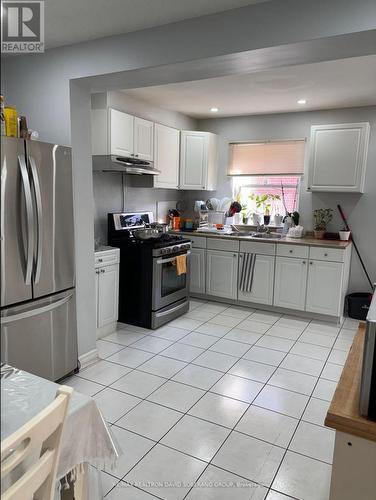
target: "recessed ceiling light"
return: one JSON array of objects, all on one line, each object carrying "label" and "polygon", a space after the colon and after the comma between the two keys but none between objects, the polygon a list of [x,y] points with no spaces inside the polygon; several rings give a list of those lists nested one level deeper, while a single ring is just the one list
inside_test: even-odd
[{"label": "recessed ceiling light", "polygon": [[220,110],[216,107],[213,107],[209,109],[211,110],[209,111],[213,112],[217,112]]},{"label": "recessed ceiling light", "polygon": [[306,102],[306,99],[299,99],[297,102],[297,104],[302,105],[306,104],[307,100]]}]

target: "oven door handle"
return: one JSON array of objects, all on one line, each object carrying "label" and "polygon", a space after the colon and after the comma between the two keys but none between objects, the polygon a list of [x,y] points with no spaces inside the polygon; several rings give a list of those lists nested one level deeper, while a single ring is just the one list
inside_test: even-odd
[{"label": "oven door handle", "polygon": [[187,305],[187,302],[185,302],[183,303],[178,305],[173,308],[163,312],[158,313],[157,312],[155,316],[158,318],[168,315],[179,310]]},{"label": "oven door handle", "polygon": [[[161,264],[171,262],[175,260],[177,256],[172,257],[167,259],[161,259],[157,260],[157,264]],[[190,250],[189,252],[188,250],[185,255],[188,256],[191,254]]]}]

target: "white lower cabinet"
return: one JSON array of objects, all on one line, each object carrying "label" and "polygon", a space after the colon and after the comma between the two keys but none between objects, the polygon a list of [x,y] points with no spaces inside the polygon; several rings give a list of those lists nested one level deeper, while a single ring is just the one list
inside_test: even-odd
[{"label": "white lower cabinet", "polygon": [[190,258],[190,271],[191,269],[190,278],[190,291],[194,293],[198,293],[205,294],[206,259],[206,250],[202,248],[192,248]]},{"label": "white lower cabinet", "polygon": [[[275,259],[274,255],[256,255],[255,265],[253,275],[252,290],[249,292],[242,292],[239,288],[238,295],[238,299],[248,302],[254,302],[258,304],[273,304],[274,265]],[[240,283],[244,254],[240,254],[239,267],[239,285]]]},{"label": "white lower cabinet", "polygon": [[309,264],[306,306],[306,311],[336,316],[340,316],[342,312],[340,309],[343,284],[343,264],[338,262],[330,262],[310,260]]},{"label": "white lower cabinet", "polygon": [[239,253],[217,250],[207,250],[206,283],[206,294],[231,299],[237,299],[238,264],[239,257]]},{"label": "white lower cabinet", "polygon": [[295,310],[305,310],[305,304],[307,281],[307,259],[283,257],[276,257],[274,288],[274,299],[273,303],[275,306],[287,308]]},{"label": "white lower cabinet", "polygon": [[118,314],[119,280],[119,250],[115,249],[95,253],[95,286],[96,308],[96,315],[97,337],[101,337],[110,333],[116,329]]}]

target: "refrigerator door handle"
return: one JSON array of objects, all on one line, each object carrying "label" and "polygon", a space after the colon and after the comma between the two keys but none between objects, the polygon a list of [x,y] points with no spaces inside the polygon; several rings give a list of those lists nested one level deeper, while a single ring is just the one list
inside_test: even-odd
[{"label": "refrigerator door handle", "polygon": [[31,156],[28,157],[31,171],[34,189],[36,205],[37,221],[37,257],[35,271],[34,282],[39,283],[41,271],[42,259],[43,233],[43,213],[41,191],[39,179],[36,164],[34,158]]},{"label": "refrigerator door handle", "polygon": [[23,189],[25,198],[26,211],[27,223],[27,240],[26,261],[26,265],[25,284],[30,286],[32,277],[33,263],[34,237],[34,216],[32,199],[30,182],[29,178],[25,159],[24,155],[19,155],[18,159],[21,175],[23,185]]},{"label": "refrigerator door handle", "polygon": [[69,301],[72,297],[74,293],[70,293],[70,294],[63,298],[56,301],[35,309],[28,310],[23,312],[12,315],[2,317],[1,320],[2,325],[10,323],[27,318],[51,311],[61,306]]}]

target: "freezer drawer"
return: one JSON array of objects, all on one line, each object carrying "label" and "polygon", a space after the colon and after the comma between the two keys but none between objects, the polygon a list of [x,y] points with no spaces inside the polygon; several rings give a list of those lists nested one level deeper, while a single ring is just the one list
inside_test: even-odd
[{"label": "freezer drawer", "polygon": [[9,308],[1,311],[1,361],[50,380],[57,380],[74,370],[78,365],[75,299],[75,291],[72,289],[65,292],[19,306]]}]

